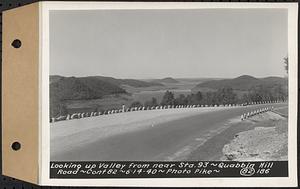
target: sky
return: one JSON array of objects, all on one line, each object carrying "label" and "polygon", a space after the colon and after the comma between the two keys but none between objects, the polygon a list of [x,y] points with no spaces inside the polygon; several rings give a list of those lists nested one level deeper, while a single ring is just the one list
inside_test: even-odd
[{"label": "sky", "polygon": [[58,10],[50,10],[50,74],[66,76],[94,76],[98,75],[119,78],[149,79],[169,77],[180,78],[199,78],[208,77],[231,78],[243,75],[250,75],[257,77],[278,76],[283,77],[285,73],[283,59],[288,54],[287,29],[287,10],[281,9],[198,9],[193,10]]}]

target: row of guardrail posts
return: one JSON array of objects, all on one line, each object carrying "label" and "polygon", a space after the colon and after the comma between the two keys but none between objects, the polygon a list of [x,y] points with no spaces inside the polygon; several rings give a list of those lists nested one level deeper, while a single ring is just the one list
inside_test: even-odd
[{"label": "row of guardrail posts", "polygon": [[[250,102],[239,104],[229,104],[219,105],[215,104],[211,105],[199,105],[201,104],[193,105],[175,105],[155,106],[151,106],[144,107],[146,106],[135,107],[125,108],[124,104],[121,109],[117,109],[95,112],[85,112],[69,114],[65,116],[54,117],[50,119],[50,122],[55,122],[65,120],[79,119],[87,117],[92,117],[96,116],[113,114],[120,113],[138,111],[152,110],[167,109],[189,108],[213,107],[233,107],[237,106],[254,105],[259,104],[278,103],[283,101],[264,101],[260,102]],[[243,117],[248,117],[254,113],[249,112],[249,115],[244,115],[244,113],[241,117],[242,120],[246,119]]]},{"label": "row of guardrail posts", "polygon": [[248,112],[241,115],[241,119],[242,121],[254,116],[259,114],[264,113],[268,111],[272,111],[274,108],[272,105],[271,107],[267,107],[258,109],[253,111]]}]

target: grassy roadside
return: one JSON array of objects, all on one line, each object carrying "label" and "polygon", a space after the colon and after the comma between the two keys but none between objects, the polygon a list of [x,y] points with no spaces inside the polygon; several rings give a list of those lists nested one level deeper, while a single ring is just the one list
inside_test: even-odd
[{"label": "grassy roadside", "polygon": [[255,116],[248,120],[235,123],[230,127],[221,133],[213,137],[207,141],[190,154],[187,159],[192,160],[233,160],[237,161],[242,160],[266,160],[264,159],[273,160],[278,160],[287,159],[287,119],[273,112],[268,112],[266,113]]}]

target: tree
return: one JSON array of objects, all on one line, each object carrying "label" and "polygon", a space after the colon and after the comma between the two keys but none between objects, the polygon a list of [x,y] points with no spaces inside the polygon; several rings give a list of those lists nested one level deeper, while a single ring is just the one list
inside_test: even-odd
[{"label": "tree", "polygon": [[288,95],[288,92],[287,87],[285,88],[281,85],[277,85],[279,84],[275,85],[272,89],[271,94],[272,92],[274,99],[272,100],[286,100]]},{"label": "tree", "polygon": [[132,102],[132,103],[130,107],[139,107],[143,106],[139,101],[136,101]]},{"label": "tree", "polygon": [[258,85],[254,87],[249,90],[249,95],[248,93],[249,101],[249,102],[253,102],[266,101],[273,100],[275,99],[272,93],[270,88],[266,88],[266,87],[262,85]]},{"label": "tree", "polygon": [[284,59],[284,66],[287,73],[288,75],[288,64],[289,60],[288,62],[288,57],[287,55]]},{"label": "tree", "polygon": [[203,99],[203,104],[211,105],[212,104],[216,104],[218,103],[217,98],[217,92],[206,92]]},{"label": "tree", "polygon": [[67,109],[67,106],[65,102],[60,97],[57,93],[54,93],[54,92],[50,90],[50,101],[49,99],[50,107],[50,117],[57,117],[66,115],[68,113]]},{"label": "tree", "polygon": [[240,100],[240,103],[247,103],[251,101],[250,98],[249,92],[244,94],[243,95]]},{"label": "tree", "polygon": [[188,102],[187,99],[184,94],[180,94],[175,100],[175,105],[187,105]]},{"label": "tree", "polygon": [[173,93],[167,90],[164,95],[160,104],[163,105],[173,105],[175,104],[175,100],[174,95]]},{"label": "tree", "polygon": [[230,87],[225,87],[223,88],[218,90],[216,95],[217,97],[217,104],[229,104],[236,103],[237,101],[237,97],[236,93],[234,93],[233,89]]},{"label": "tree", "polygon": [[200,91],[195,94],[193,93],[189,95],[185,98],[187,98],[187,104],[191,105],[200,104],[202,102],[203,96],[201,92]]},{"label": "tree", "polygon": [[145,107],[149,106],[150,107],[154,106],[158,106],[158,103],[156,98],[152,97],[153,98],[149,101],[146,101],[144,104]]},{"label": "tree", "polygon": [[51,107],[50,112],[50,116],[53,117],[57,117],[66,115],[68,113],[66,104],[61,100],[56,101],[52,100],[50,100],[50,105]]},{"label": "tree", "polygon": [[196,94],[192,94],[191,103],[194,104],[200,104],[203,98],[203,96],[201,92],[199,90]]}]

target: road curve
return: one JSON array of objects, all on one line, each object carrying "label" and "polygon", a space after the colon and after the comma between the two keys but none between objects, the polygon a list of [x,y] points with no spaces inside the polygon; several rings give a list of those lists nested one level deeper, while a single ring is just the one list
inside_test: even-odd
[{"label": "road curve", "polygon": [[[228,121],[235,118],[239,118],[241,114],[256,110],[260,108],[274,106],[275,108],[280,107],[287,106],[286,102],[277,104],[264,104],[249,106],[244,106],[224,109],[214,112],[206,112],[201,114],[183,118],[178,120],[175,120],[164,123],[160,123],[144,129],[136,130],[98,139],[84,145],[79,145],[75,144],[70,148],[59,152],[55,149],[51,149],[51,161],[101,161],[126,160],[130,161],[135,160],[147,161],[166,160],[182,160],[183,156],[191,151],[193,145],[198,145],[203,142],[209,137],[217,133],[228,126]],[[51,148],[54,148],[52,143],[56,142],[55,148],[58,148],[64,145],[63,141],[51,140]],[[80,135],[80,140],[89,140],[89,135]],[[65,136],[65,140],[68,138],[73,136]],[[93,132],[92,128],[89,132]]]}]

